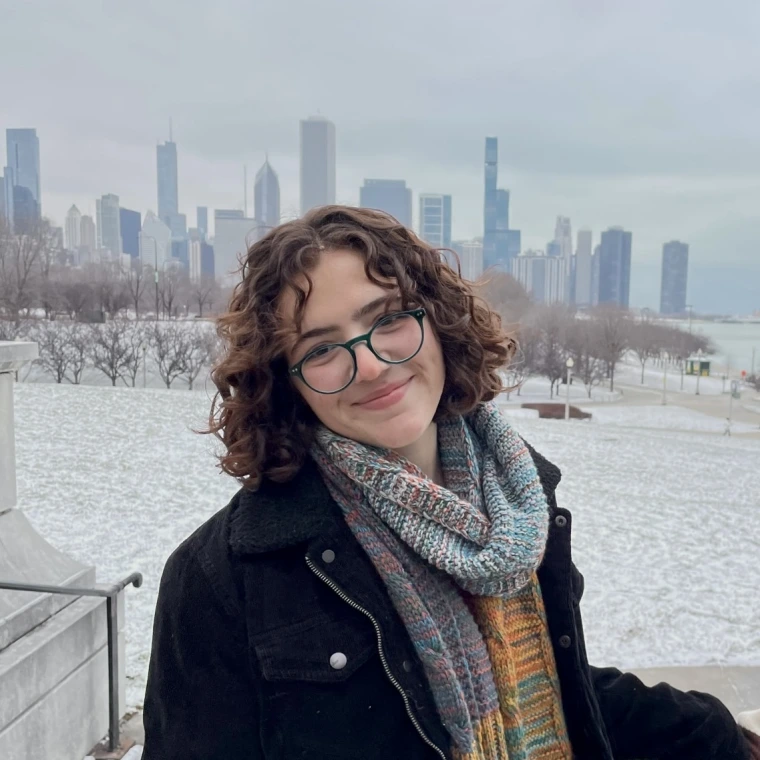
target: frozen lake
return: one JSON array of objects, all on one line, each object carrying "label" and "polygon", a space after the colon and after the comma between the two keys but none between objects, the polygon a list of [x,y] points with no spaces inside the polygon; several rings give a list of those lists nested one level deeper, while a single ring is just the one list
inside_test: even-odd
[{"label": "frozen lake", "polygon": [[[614,406],[600,423],[516,419],[512,422],[533,445],[562,468],[564,476],[557,495],[561,504],[574,512],[574,559],[587,580],[583,609],[589,655],[593,664],[626,667],[711,664],[760,665],[760,518],[760,489],[757,482],[760,440],[699,434],[687,412],[671,413],[660,429],[635,429],[630,415],[613,413]],[[44,538],[81,561],[96,564],[100,580],[115,580],[136,569],[145,575],[144,587],[127,591],[127,664],[129,705],[142,704],[156,591],[165,560],[177,544],[230,499],[238,485],[215,468],[213,441],[191,431],[203,427],[210,403],[207,393],[23,383],[16,386],[17,450],[20,504]]]}]

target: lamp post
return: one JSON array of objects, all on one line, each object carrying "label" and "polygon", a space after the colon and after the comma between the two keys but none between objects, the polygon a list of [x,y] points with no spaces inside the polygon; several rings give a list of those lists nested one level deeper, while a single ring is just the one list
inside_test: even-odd
[{"label": "lamp post", "polygon": [[143,237],[152,240],[154,249],[154,271],[155,293],[155,318],[157,322],[159,318],[159,281],[158,268],[157,245],[157,241],[155,237],[141,232],[140,241]]},{"label": "lamp post", "polygon": [[567,371],[566,390],[565,416],[565,420],[570,420],[570,389],[572,374],[572,370],[574,366],[574,361],[572,357],[569,357],[566,362]]},{"label": "lamp post", "polygon": [[146,358],[147,348],[145,343],[142,343],[141,347],[142,353],[143,378],[143,389],[147,388],[146,387]]},{"label": "lamp post", "polygon": [[663,386],[663,391],[661,405],[667,405],[667,373],[669,357],[664,358]]},{"label": "lamp post", "polygon": [[697,372],[696,391],[696,395],[700,395],[700,386],[701,368],[703,352],[700,348],[697,353]]}]

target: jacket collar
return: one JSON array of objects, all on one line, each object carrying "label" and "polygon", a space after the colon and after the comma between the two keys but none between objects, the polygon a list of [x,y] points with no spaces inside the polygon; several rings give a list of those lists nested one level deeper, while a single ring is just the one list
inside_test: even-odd
[{"label": "jacket collar", "polygon": [[[266,479],[257,491],[240,490],[233,504],[230,519],[229,543],[234,554],[258,554],[279,550],[309,542],[321,535],[335,532],[342,522],[341,513],[325,485],[313,460],[309,457],[301,470],[292,480],[286,483],[275,483]],[[526,444],[534,460],[545,492],[551,506],[555,490],[561,479],[561,471],[530,446]]]}]

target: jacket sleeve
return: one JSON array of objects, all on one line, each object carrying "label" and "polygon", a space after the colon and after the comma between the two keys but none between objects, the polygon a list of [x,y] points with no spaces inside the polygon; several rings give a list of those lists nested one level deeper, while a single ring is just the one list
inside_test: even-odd
[{"label": "jacket sleeve", "polygon": [[[616,760],[752,760],[749,743],[726,707],[714,696],[694,691],[682,692],[664,683],[649,687],[633,674],[622,672],[614,668],[591,668],[593,686]],[[575,601],[579,603],[584,589],[584,578],[573,564],[572,569],[572,584]]]},{"label": "jacket sleeve", "polygon": [[635,760],[640,757],[649,760],[684,760],[688,758],[709,760],[751,760],[749,743],[726,707],[715,697],[695,691],[683,692],[663,683],[648,688],[635,675],[612,668],[592,668],[592,676],[597,697],[616,760]]},{"label": "jacket sleeve", "polygon": [[144,708],[145,744],[142,760],[228,760],[241,756],[251,760],[263,760],[258,731],[258,703],[247,655],[244,627],[239,616],[234,615],[229,602],[214,590],[214,585],[197,553],[184,544],[170,557],[162,576],[154,622],[153,642]]}]

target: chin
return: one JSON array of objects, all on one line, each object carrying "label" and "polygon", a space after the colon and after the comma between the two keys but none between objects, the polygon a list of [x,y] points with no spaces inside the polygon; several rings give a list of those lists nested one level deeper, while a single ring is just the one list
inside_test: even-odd
[{"label": "chin", "polygon": [[419,440],[431,424],[433,416],[420,413],[408,413],[379,423],[371,424],[367,426],[366,434],[362,435],[361,440],[377,447],[396,450],[410,446]]}]

